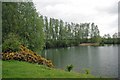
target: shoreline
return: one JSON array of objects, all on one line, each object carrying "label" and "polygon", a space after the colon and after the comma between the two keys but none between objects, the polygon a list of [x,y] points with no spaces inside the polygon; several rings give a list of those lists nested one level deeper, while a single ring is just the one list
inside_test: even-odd
[{"label": "shoreline", "polygon": [[98,43],[81,43],[80,46],[98,46],[100,44]]}]

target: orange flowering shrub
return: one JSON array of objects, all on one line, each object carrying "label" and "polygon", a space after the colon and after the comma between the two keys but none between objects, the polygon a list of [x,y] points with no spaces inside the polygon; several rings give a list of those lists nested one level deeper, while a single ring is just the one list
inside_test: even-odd
[{"label": "orange flowering shrub", "polygon": [[26,61],[27,62],[40,64],[45,65],[49,67],[54,67],[51,60],[48,60],[35,53],[32,51],[21,45],[20,47],[20,51],[18,52],[14,52],[2,53],[2,60],[13,60]]}]

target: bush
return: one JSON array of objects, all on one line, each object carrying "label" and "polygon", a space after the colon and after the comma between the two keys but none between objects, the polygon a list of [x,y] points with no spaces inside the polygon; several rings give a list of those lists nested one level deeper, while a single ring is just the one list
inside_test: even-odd
[{"label": "bush", "polygon": [[67,71],[69,71],[69,72],[73,69],[73,65],[72,64],[67,66]]},{"label": "bush", "polygon": [[54,66],[51,60],[48,60],[42,57],[36,53],[32,51],[26,47],[22,45],[20,47],[20,51],[18,52],[12,52],[2,53],[2,60],[12,60],[25,61],[31,63],[36,63],[41,65],[45,65],[52,68],[53,66],[54,68]]},{"label": "bush", "polygon": [[18,35],[14,34],[15,33],[12,33],[8,34],[8,36],[4,39],[6,40],[3,40],[2,48],[2,52],[14,52],[19,51],[20,48],[19,47],[21,43],[20,43]]},{"label": "bush", "polygon": [[90,74],[90,70],[89,69],[85,69],[85,74]]}]

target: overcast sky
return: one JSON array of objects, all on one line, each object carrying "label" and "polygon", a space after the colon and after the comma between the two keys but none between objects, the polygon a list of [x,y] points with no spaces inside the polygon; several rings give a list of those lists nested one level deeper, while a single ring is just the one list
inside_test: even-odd
[{"label": "overcast sky", "polygon": [[33,1],[35,4],[36,8],[40,13],[41,14],[45,16],[54,18],[61,19],[66,22],[82,23],[86,22],[90,22],[90,23],[94,22],[97,26],[98,25],[100,32],[100,33],[103,37],[104,34],[108,34],[108,33],[112,35],[113,33],[118,32],[118,1],[120,0],[33,0]]}]

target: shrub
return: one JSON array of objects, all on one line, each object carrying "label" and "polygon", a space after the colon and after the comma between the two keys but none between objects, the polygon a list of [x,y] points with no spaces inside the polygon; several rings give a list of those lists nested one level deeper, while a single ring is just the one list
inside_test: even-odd
[{"label": "shrub", "polygon": [[85,74],[90,74],[90,70],[89,69],[85,69]]},{"label": "shrub", "polygon": [[12,52],[2,53],[2,60],[12,60],[25,61],[31,63],[36,63],[42,65],[40,64],[45,65],[52,68],[53,67],[55,66],[53,65],[51,60],[48,60],[42,57],[36,53],[32,51],[26,47],[22,45],[20,47],[20,51],[18,52]]},{"label": "shrub", "polygon": [[72,64],[67,66],[67,71],[69,71],[69,72],[73,69],[73,65]]},{"label": "shrub", "polygon": [[8,34],[8,36],[4,39],[6,40],[3,40],[2,48],[2,52],[14,52],[19,51],[19,47],[21,43],[20,43],[18,35],[14,34],[15,33],[12,33]]}]

